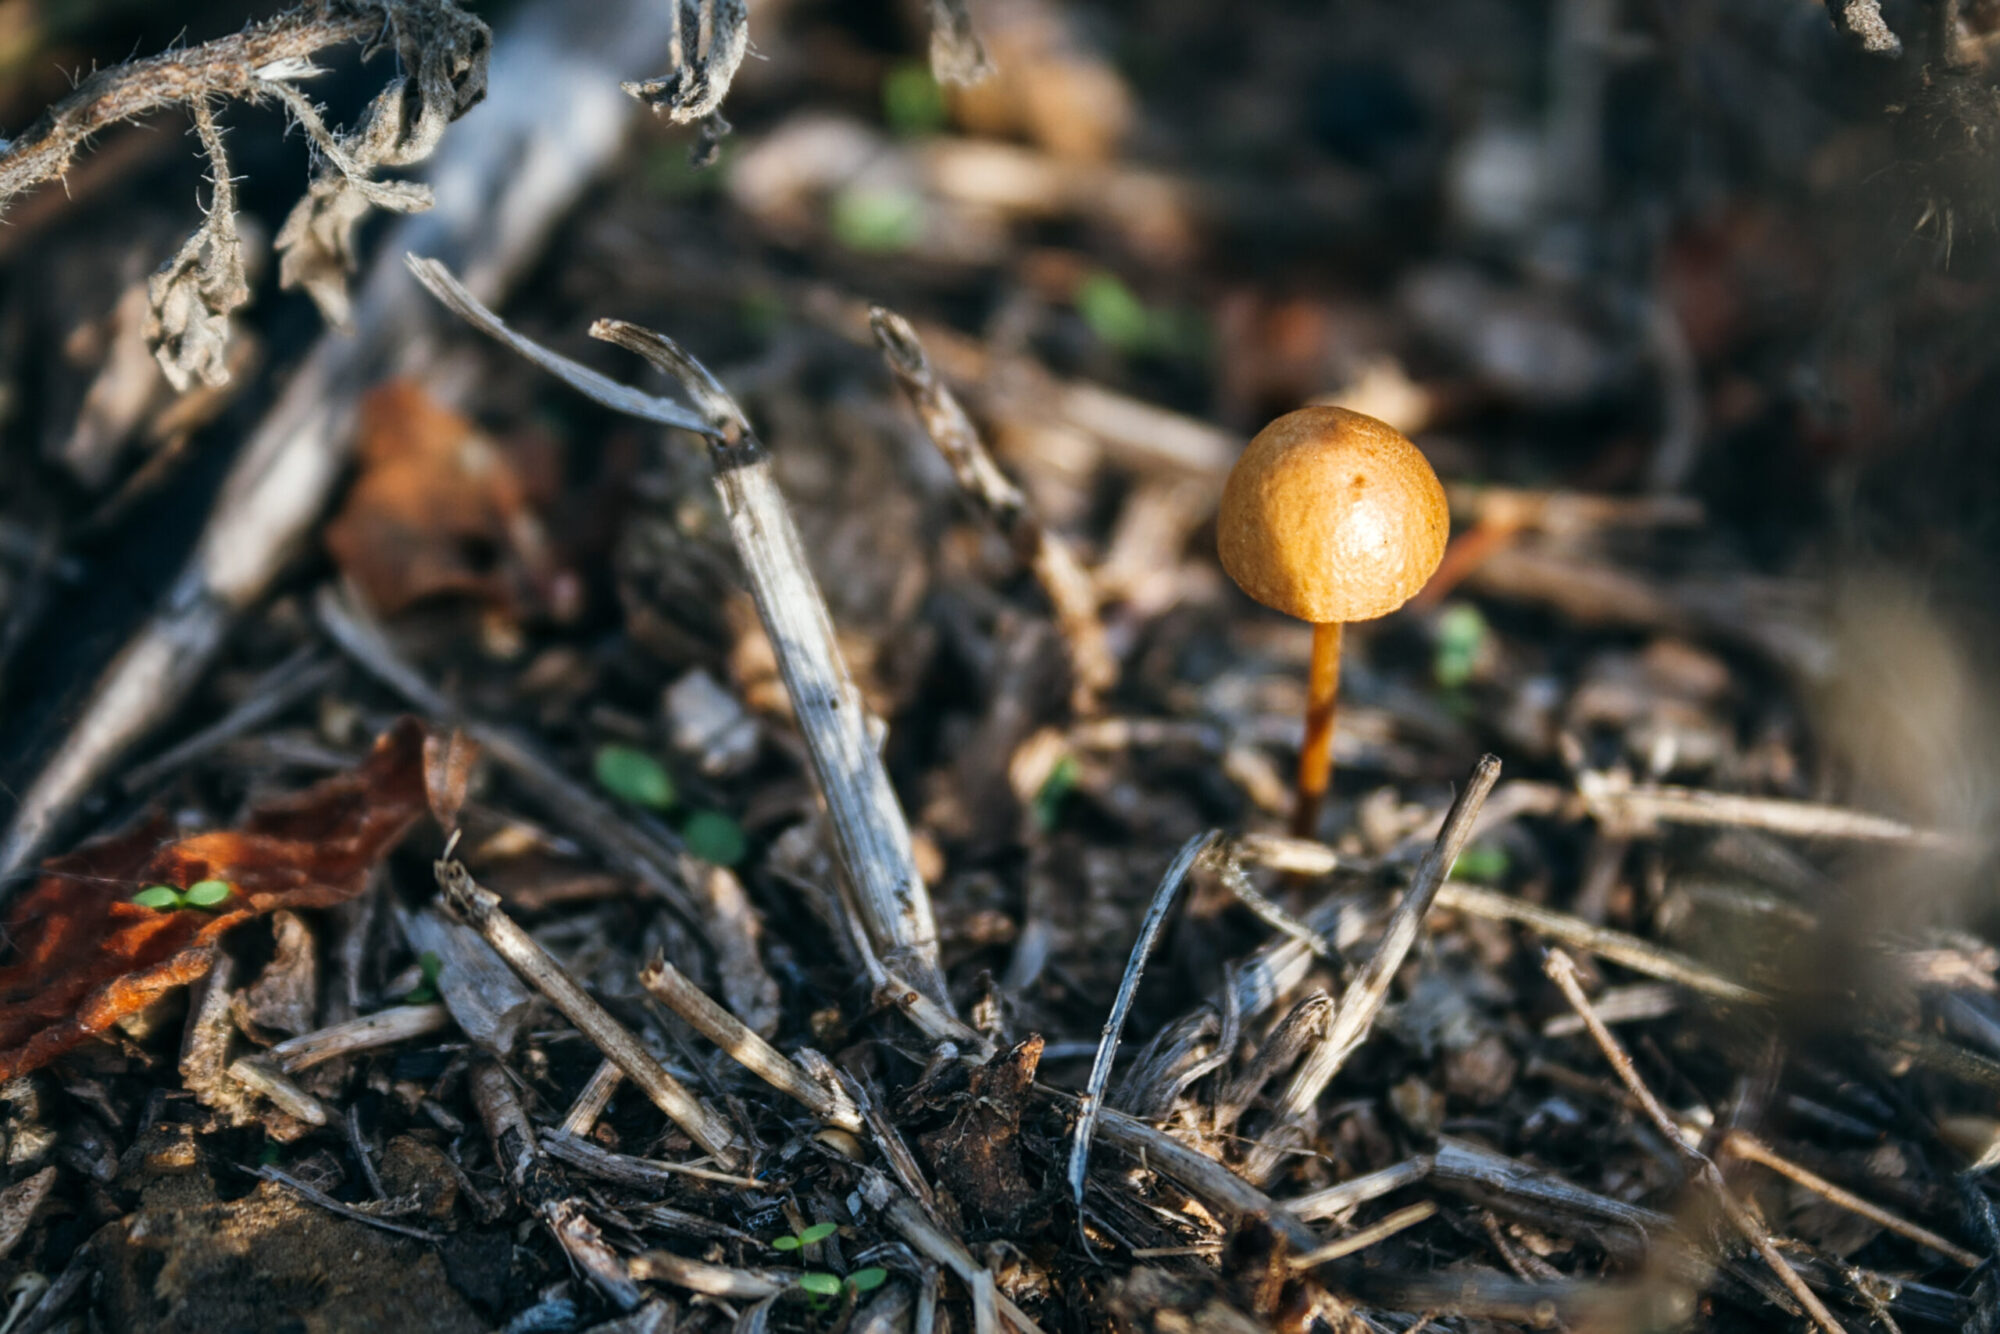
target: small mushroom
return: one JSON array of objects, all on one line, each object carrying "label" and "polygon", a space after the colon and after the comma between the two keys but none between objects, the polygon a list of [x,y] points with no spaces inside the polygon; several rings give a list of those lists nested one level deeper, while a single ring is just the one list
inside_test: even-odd
[{"label": "small mushroom", "polygon": [[1406,437],[1377,419],[1336,407],[1310,407],[1279,417],[1255,436],[1227,478],[1220,504],[1217,533],[1219,557],[1230,575],[1252,599],[1314,625],[1304,736],[1291,828],[1295,836],[1310,837],[1330,777],[1342,625],[1381,617],[1399,608],[1422,587],[1440,563],[1450,529],[1446,496],[1429,462]]}]

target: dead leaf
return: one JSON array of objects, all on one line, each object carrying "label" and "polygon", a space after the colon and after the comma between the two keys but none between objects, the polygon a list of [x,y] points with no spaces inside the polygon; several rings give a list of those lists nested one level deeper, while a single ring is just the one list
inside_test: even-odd
[{"label": "dead leaf", "polygon": [[958,1198],[961,1208],[975,1209],[988,1220],[1012,1225],[1044,1199],[1026,1176],[1020,1141],[1020,1119],[1044,1046],[1042,1037],[1035,1034],[972,1072],[965,1102],[949,1126],[919,1137],[940,1182]]},{"label": "dead leaf", "polygon": [[414,383],[397,379],[377,387],[364,398],[360,413],[361,472],[340,512],[327,527],[326,543],[336,563],[378,612],[391,616],[424,599],[444,595],[469,596],[501,612],[519,615],[549,604],[558,579],[544,526],[530,505],[525,482],[510,455]]},{"label": "dead leaf", "polygon": [[480,746],[462,730],[454,728],[448,736],[426,735],[423,747],[425,785],[430,811],[440,827],[449,833],[457,828],[459,813],[465,800],[473,768],[480,754]]},{"label": "dead leaf", "polygon": [[[7,912],[4,935],[13,957],[0,971],[0,1082],[27,1073],[210,970],[217,941],[235,925],[278,909],[328,906],[352,898],[366,886],[368,874],[426,810],[422,725],[407,718],[379,738],[369,756],[355,769],[255,809],[241,827],[164,843],[165,823],[157,817],[44,864],[41,880]],[[129,901],[136,890],[151,883],[186,888],[209,878],[229,882],[236,890],[219,911],[150,909]]]}]

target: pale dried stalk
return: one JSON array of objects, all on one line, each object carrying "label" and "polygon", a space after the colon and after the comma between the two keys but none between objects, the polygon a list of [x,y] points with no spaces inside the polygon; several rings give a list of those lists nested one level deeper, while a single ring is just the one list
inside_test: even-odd
[{"label": "pale dried stalk", "polygon": [[1469,839],[1483,803],[1497,781],[1501,766],[1497,756],[1484,755],[1448,812],[1435,843],[1414,872],[1410,886],[1392,914],[1374,954],[1348,985],[1329,1029],[1301,1063],[1273,1109],[1273,1129],[1247,1154],[1243,1173],[1253,1181],[1267,1181],[1283,1157],[1286,1148],[1279,1137],[1296,1129],[1348,1058],[1366,1038],[1388,994],[1390,984],[1415,942],[1423,921],[1463,847]]},{"label": "pale dried stalk", "polygon": [[623,1080],[623,1075],[614,1062],[607,1059],[601,1062],[571,1105],[558,1128],[569,1136],[586,1136],[600,1117]]},{"label": "pale dried stalk", "polygon": [[1231,1217],[1255,1218],[1270,1226],[1298,1250],[1309,1250],[1320,1242],[1316,1234],[1292,1212],[1226,1166],[1155,1127],[1109,1107],[1100,1113],[1097,1131],[1099,1138],[1140,1160],[1149,1168],[1174,1180],[1209,1209]]},{"label": "pale dried stalk", "polygon": [[637,353],[674,377],[709,422],[709,455],[716,488],[757,608],[778,662],[828,815],[840,859],[880,959],[949,1012],[928,891],[916,868],[908,825],[869,731],[865,706],[839,651],[829,611],[806,561],[803,542],[772,474],[770,460],[739,408],[708,371],[663,335],[619,321],[598,320],[590,334]]},{"label": "pale dried stalk", "polygon": [[1199,860],[1222,840],[1217,830],[1193,837],[1183,845],[1165,873],[1142,922],[1117,993],[1104,1026],[1085,1088],[1078,1100],[1079,1113],[1073,1134],[1067,1174],[1073,1200],[1078,1207],[1080,1226],[1091,1139],[1103,1107],[1103,1099],[1123,1029],[1147,961],[1181,887]]},{"label": "pale dried stalk", "polygon": [[332,1123],[332,1115],[324,1103],[294,1082],[262,1057],[246,1056],[233,1061],[227,1068],[227,1075],[241,1085],[266,1099],[284,1113],[316,1127],[322,1127]]},{"label": "pale dried stalk", "polygon": [[1432,1172],[1434,1159],[1429,1155],[1421,1155],[1387,1167],[1285,1202],[1286,1207],[1297,1217],[1309,1221],[1333,1217],[1346,1212],[1365,1202],[1426,1179]]},{"label": "pale dried stalk", "polygon": [[1567,1001],[1583,1020],[1592,1037],[1663,1141],[1682,1157],[1691,1177],[1710,1193],[1731,1225],[1758,1253],[1775,1276],[1825,1334],[1845,1334],[1845,1329],[1777,1250],[1768,1231],[1746,1207],[1736,1199],[1712,1161],[1684,1139],[1670,1114],[1657,1100],[1611,1032],[1596,1015],[1582,989],[1573,962],[1560,950],[1551,950],[1543,970],[1563,992]]},{"label": "pale dried stalk", "polygon": [[1948,853],[1977,852],[1974,841],[1953,832],[1914,826],[1899,820],[1834,806],[1670,786],[1622,786],[1595,772],[1579,774],[1578,789],[1590,813],[1601,821],[1625,829],[1646,829],[1658,824],[1753,827],[1793,837],[1900,844]]},{"label": "pale dried stalk", "polygon": [[710,373],[662,335],[622,322],[599,320],[590,334],[637,352],[673,375],[695,404],[696,412],[618,385],[514,333],[440,264],[411,255],[410,268],[438,299],[462,319],[559,376],[575,389],[616,410],[707,436],[715,485],[767,636],[774,647],[817,785],[827,808],[837,852],[868,933],[884,966],[912,983],[945,1014],[951,1011],[938,962],[936,929],[928,893],[915,866],[908,825],[869,733],[865,706],[838,650],[829,612],[805,559],[802,540],[771,474],[770,461],[739,409]]},{"label": "pale dried stalk", "polygon": [[[159,607],[100,678],[65,742],[21,795],[0,847],[0,878],[10,877],[46,848],[64,817],[134,744],[173,713],[203,676],[236,618],[257,602],[305,542],[350,455],[354,405],[365,387],[389,372],[420,376],[436,356],[424,303],[413,294],[399,267],[378,264],[355,299],[351,334],[321,337],[241,450],[192,558]],[[621,144],[631,105],[612,84],[633,66],[650,64],[668,44],[672,23],[651,0],[601,0],[585,14],[567,0],[537,0],[518,10],[490,71],[488,103],[447,137],[429,171],[440,187],[433,211],[399,221],[385,244],[390,255],[414,249],[454,254],[480,292],[497,294],[540,247],[549,227]],[[64,162],[93,112],[72,110],[54,139],[31,131],[9,156],[24,180]],[[238,50],[242,81],[289,51],[273,45]],[[341,40],[360,39],[380,30],[380,14],[357,16]],[[87,97],[66,100],[59,108],[88,108],[110,85],[86,81]],[[135,104],[112,115],[135,115],[148,107]],[[251,42],[277,27],[243,33]]]},{"label": "pale dried stalk", "polygon": [[1905,1219],[1850,1192],[1784,1157],[1747,1132],[1733,1130],[1724,1136],[1720,1148],[1725,1155],[1760,1164],[1784,1176],[1833,1203],[1912,1241],[1938,1252],[1962,1267],[1974,1269],[1984,1262],[1982,1257],[1913,1222]]},{"label": "pale dried stalk", "polygon": [[521,1028],[535,1007],[535,996],[476,933],[428,905],[413,913],[397,904],[396,915],[410,948],[420,960],[426,952],[437,957],[436,987],[442,1002],[459,1030],[479,1048],[503,1059],[513,1051]]},{"label": "pale dried stalk", "polygon": [[1395,1212],[1349,1236],[1290,1259],[1288,1263],[1293,1269],[1306,1269],[1346,1257],[1376,1244],[1434,1216],[1438,1210],[1434,1202],[1424,1201]]},{"label": "pale dried stalk", "polygon": [[404,1042],[446,1029],[451,1023],[451,1013],[443,1003],[398,1006],[293,1037],[270,1048],[269,1054],[286,1074],[294,1074],[333,1059]]},{"label": "pale dried stalk", "polygon": [[843,1090],[815,1082],[668,962],[657,957],[642,968],[638,978],[646,991],[749,1071],[806,1108],[821,1121],[859,1135],[865,1128],[861,1115]]},{"label": "pale dried stalk", "polygon": [[1098,615],[1096,586],[1067,543],[1044,526],[1023,492],[999,469],[955,395],[935,374],[915,329],[894,311],[878,306],[870,309],[870,322],[887,364],[961,488],[1033,572],[1054,610],[1069,653],[1072,676],[1072,708],[1079,717],[1094,712],[1098,698],[1116,683],[1119,670]]},{"label": "pale dried stalk", "polygon": [[678,1177],[686,1177],[751,1191],[765,1191],[769,1184],[754,1178],[687,1165],[616,1153],[602,1148],[592,1141],[555,1128],[545,1128],[539,1134],[540,1144],[549,1155],[583,1171],[625,1185],[654,1189],[679,1188]]},{"label": "pale dried stalk", "polygon": [[447,901],[522,978],[541,992],[663,1112],[707,1152],[729,1168],[741,1165],[743,1150],[727,1120],[677,1081],[643,1045],[582,989],[572,976],[502,910],[498,896],[478,885],[457,860],[441,860],[434,864],[440,890]]}]

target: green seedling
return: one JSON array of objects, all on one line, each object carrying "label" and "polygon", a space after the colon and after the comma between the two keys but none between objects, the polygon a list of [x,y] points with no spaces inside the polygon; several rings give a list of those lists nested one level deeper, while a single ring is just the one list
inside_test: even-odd
[{"label": "green seedling", "polygon": [[181,896],[186,905],[201,908],[214,908],[227,901],[234,892],[234,887],[227,882],[219,879],[205,879],[189,887]]},{"label": "green seedling", "polygon": [[185,908],[213,909],[227,902],[235,893],[235,887],[225,880],[207,879],[196,883],[185,891],[163,884],[147,886],[132,896],[131,902],[139,906],[161,911],[172,911]]},{"label": "green seedling", "polygon": [[1198,315],[1188,311],[1147,306],[1118,276],[1100,269],[1083,277],[1071,296],[1078,315],[1101,341],[1121,352],[1169,358],[1196,359],[1204,352],[1207,341],[1206,329]]},{"label": "green seedling", "polygon": [[897,64],[885,77],[881,88],[884,119],[890,128],[900,135],[914,136],[937,132],[944,127],[947,117],[947,108],[944,94],[926,62],[908,61]]},{"label": "green seedling", "polygon": [[672,780],[660,763],[644,751],[631,746],[608,744],[599,748],[595,755],[594,772],[598,784],[613,796],[629,804],[664,811],[674,806],[678,795]]},{"label": "green seedling", "polygon": [[1472,680],[1485,647],[1488,633],[1486,622],[1477,607],[1464,603],[1453,603],[1442,612],[1437,621],[1433,668],[1434,678],[1439,686],[1448,690],[1462,687]]},{"label": "green seedling", "polygon": [[1492,844],[1475,844],[1462,851],[1451,872],[1451,879],[1482,883],[1493,883],[1504,879],[1509,867],[1509,858],[1505,848]]},{"label": "green seedling", "polygon": [[404,1003],[413,1005],[430,1003],[439,999],[438,979],[442,962],[434,951],[425,951],[420,954],[418,962],[423,980],[403,998]]},{"label": "green seedling", "polygon": [[861,253],[892,254],[907,250],[923,237],[926,225],[924,200],[914,192],[904,188],[854,185],[841,190],[831,201],[829,220],[834,237],[845,247]]},{"label": "green seedling", "polygon": [[797,1251],[826,1239],[834,1234],[838,1229],[838,1224],[828,1221],[823,1221],[809,1226],[797,1234],[779,1237],[770,1243],[773,1249],[786,1252]]},{"label": "green seedling", "polygon": [[1057,827],[1065,800],[1077,784],[1080,776],[1080,769],[1073,755],[1064,754],[1055,764],[1036,793],[1032,803],[1033,816],[1037,829],[1044,833],[1052,832]]},{"label": "green seedling", "polygon": [[680,832],[690,853],[703,860],[719,866],[735,866],[743,860],[747,850],[746,840],[742,830],[735,820],[720,812],[702,809],[689,815]]}]

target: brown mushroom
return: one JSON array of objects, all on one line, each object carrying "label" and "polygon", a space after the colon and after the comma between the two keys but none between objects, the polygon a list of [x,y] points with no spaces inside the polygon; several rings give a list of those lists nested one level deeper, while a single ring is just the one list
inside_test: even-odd
[{"label": "brown mushroom", "polygon": [[1277,418],[1254,437],[1227,479],[1220,503],[1217,534],[1221,563],[1245,592],[1265,605],[1314,624],[1305,735],[1300,757],[1292,829],[1295,836],[1310,837],[1330,777],[1342,624],[1382,617],[1410,600],[1437,568],[1448,538],[1448,508],[1443,488],[1425,457],[1399,432],[1372,417],[1335,407],[1311,407]]}]

